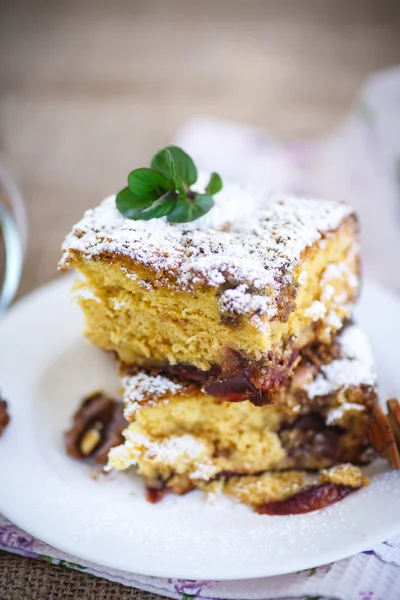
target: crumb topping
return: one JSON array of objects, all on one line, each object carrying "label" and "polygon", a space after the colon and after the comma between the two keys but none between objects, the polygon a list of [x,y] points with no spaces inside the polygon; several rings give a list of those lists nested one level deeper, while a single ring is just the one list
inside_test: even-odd
[{"label": "crumb topping", "polygon": [[344,329],[338,337],[337,342],[340,348],[341,358],[335,360],[321,367],[320,373],[306,386],[306,390],[310,399],[319,396],[323,396],[345,387],[365,385],[374,387],[376,384],[376,376],[371,348],[368,340],[361,328],[355,325],[350,325]]},{"label": "crumb topping", "polygon": [[232,314],[266,316],[271,319],[278,313],[277,298],[284,288],[292,283],[294,268],[300,263],[302,251],[321,240],[324,234],[337,228],[343,219],[353,213],[350,206],[336,202],[297,198],[276,194],[271,196],[257,190],[248,191],[236,185],[226,184],[221,192],[215,196],[216,205],[208,214],[194,222],[184,224],[170,223],[164,218],[142,221],[126,220],[117,209],[114,196],[110,196],[97,207],[86,212],[82,220],[75,225],[63,244],[63,257],[60,263],[60,269],[72,268],[77,253],[89,258],[101,255],[122,257],[155,271],[164,284],[191,291],[200,285],[223,289],[219,299],[221,312],[228,311]]}]

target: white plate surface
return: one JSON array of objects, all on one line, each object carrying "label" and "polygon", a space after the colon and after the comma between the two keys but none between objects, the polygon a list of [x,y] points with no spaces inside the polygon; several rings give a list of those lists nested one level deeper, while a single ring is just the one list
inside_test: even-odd
[{"label": "white plate surface", "polygon": [[[41,289],[18,303],[0,324],[0,386],[10,405],[12,421],[0,440],[0,511],[11,520],[36,537],[72,555],[98,564],[141,574],[189,579],[242,579],[281,574],[313,567],[346,557],[368,548],[400,531],[400,472],[389,471],[382,461],[369,468],[374,474],[371,485],[328,509],[301,516],[274,517],[257,515],[247,507],[222,496],[213,504],[206,503],[200,491],[181,497],[167,496],[160,504],[150,505],[144,498],[142,481],[132,474],[114,474],[92,478],[95,468],[69,459],[64,452],[62,434],[81,398],[95,389],[102,388],[114,394],[118,386],[113,365],[108,357],[86,343],[81,336],[82,323],[79,310],[69,299],[70,278],[66,277]],[[358,320],[370,336],[378,366],[383,397],[400,396],[400,300],[375,284],[367,283],[358,310]]]}]

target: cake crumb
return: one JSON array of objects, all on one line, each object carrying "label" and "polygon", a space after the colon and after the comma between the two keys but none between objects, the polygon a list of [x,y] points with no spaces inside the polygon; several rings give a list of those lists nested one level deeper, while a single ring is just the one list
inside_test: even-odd
[{"label": "cake crumb", "polygon": [[321,471],[320,476],[320,483],[333,483],[338,485],[342,485],[354,488],[359,488],[369,484],[369,479],[364,476],[360,468],[349,463],[338,465]]},{"label": "cake crumb", "polygon": [[227,480],[225,487],[225,492],[229,495],[234,497],[240,501],[253,507],[257,507],[267,502],[274,501],[280,501],[292,496],[306,487],[306,477],[305,472],[299,471],[288,471],[284,472],[267,472],[257,476],[232,477]]}]

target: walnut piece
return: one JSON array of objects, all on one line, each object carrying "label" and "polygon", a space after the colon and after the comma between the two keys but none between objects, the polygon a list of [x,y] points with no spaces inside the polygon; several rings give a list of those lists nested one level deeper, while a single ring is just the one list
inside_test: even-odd
[{"label": "walnut piece", "polygon": [[387,401],[388,415],[387,415],[389,423],[395,439],[397,447],[400,453],[400,402],[393,398]]},{"label": "walnut piece", "polygon": [[67,452],[72,458],[81,459],[93,456],[98,464],[106,464],[108,452],[114,446],[123,443],[122,431],[127,426],[127,422],[123,416],[123,405],[102,392],[95,392],[83,401],[73,418],[73,425],[64,435]]},{"label": "walnut piece", "polygon": [[102,422],[98,422],[95,426],[87,431],[82,438],[79,448],[83,456],[89,456],[98,446],[101,441],[101,431],[103,428]]},{"label": "walnut piece", "polygon": [[0,397],[0,435],[1,435],[6,427],[9,423],[10,422],[10,418],[7,409],[7,402]]},{"label": "walnut piece", "polygon": [[369,425],[368,433],[371,444],[380,456],[388,460],[394,469],[400,469],[400,404],[398,400],[392,399],[387,401],[388,411],[388,415],[385,415],[382,409],[378,403],[375,404]]}]

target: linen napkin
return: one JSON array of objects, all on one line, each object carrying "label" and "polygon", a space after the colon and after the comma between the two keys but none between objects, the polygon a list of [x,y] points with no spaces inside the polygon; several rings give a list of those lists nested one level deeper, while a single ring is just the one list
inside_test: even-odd
[{"label": "linen napkin", "polygon": [[0,515],[0,549],[82,571],[106,579],[179,600],[188,600],[198,598],[209,600],[256,600],[279,599],[292,600],[296,599],[311,600],[400,600],[400,535],[369,550],[345,560],[292,574],[259,579],[228,581],[195,581],[159,578],[139,575],[99,566],[73,557],[45,544],[23,531]]}]

